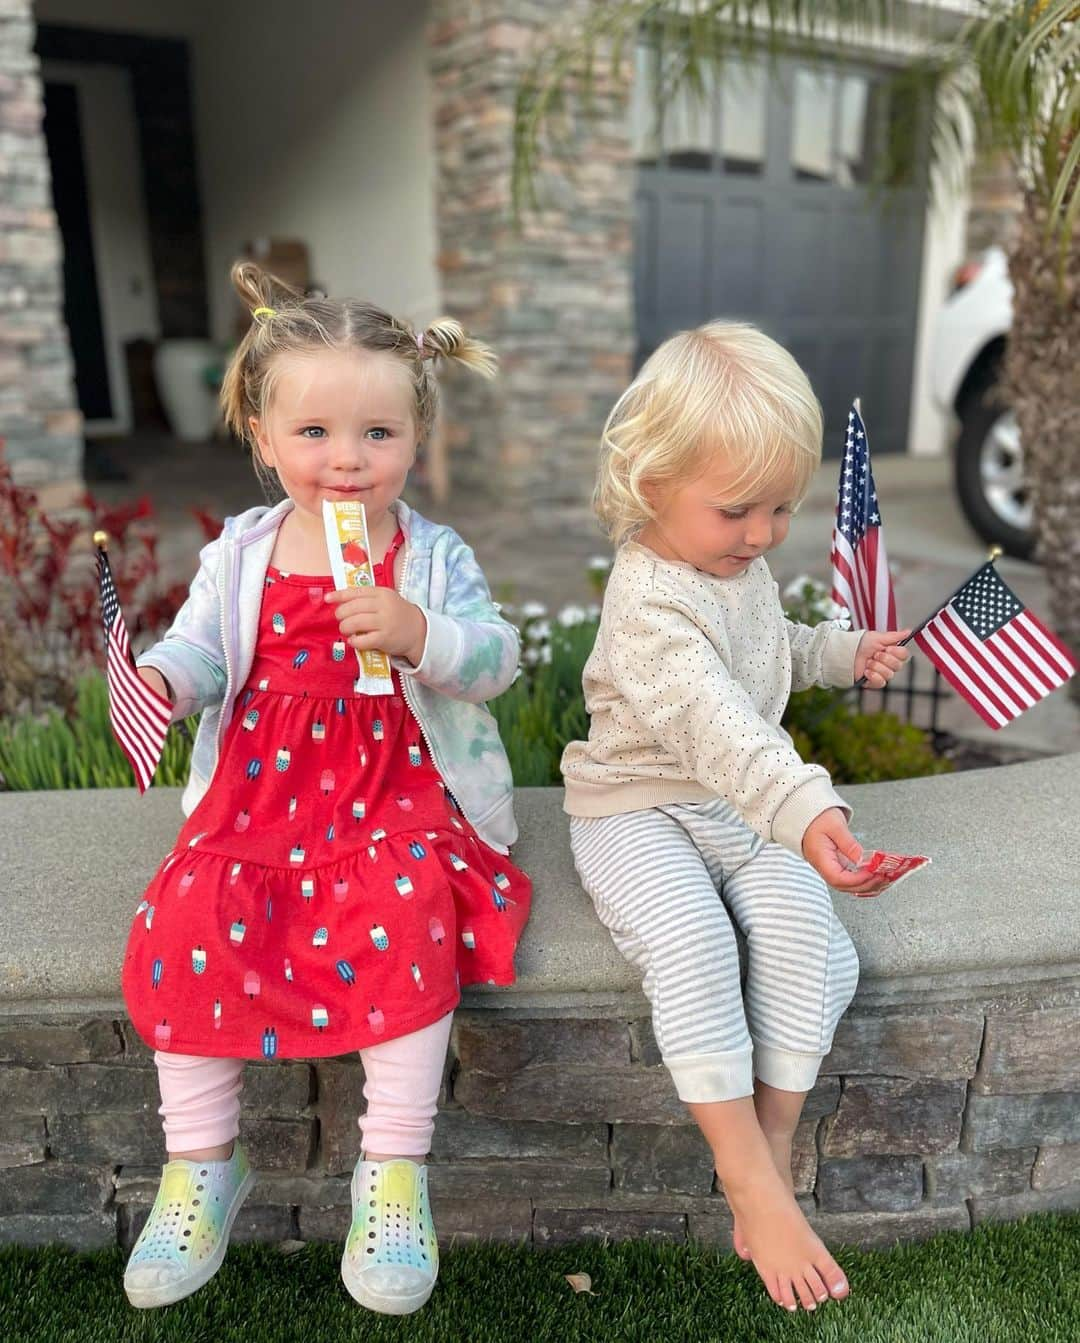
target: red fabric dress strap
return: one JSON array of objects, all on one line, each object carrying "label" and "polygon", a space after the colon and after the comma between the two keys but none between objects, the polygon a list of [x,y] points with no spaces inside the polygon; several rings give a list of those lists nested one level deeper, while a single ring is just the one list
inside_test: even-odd
[{"label": "red fabric dress strap", "polygon": [[378,577],[381,581],[377,585],[395,587],[394,574],[394,563],[398,552],[404,543],[405,539],[403,531],[399,528],[387,549],[381,562],[377,567],[379,571]]}]

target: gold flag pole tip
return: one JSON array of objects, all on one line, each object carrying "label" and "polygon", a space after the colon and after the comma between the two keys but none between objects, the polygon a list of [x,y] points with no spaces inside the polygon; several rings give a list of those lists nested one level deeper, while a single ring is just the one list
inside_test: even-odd
[{"label": "gold flag pole tip", "polygon": [[93,542],[95,546],[103,549],[107,547],[109,540],[109,535],[106,531],[98,530],[93,533]]},{"label": "gold flag pole tip", "polygon": [[991,546],[989,553],[989,562],[993,563],[1005,553],[1002,548],[998,546]]}]

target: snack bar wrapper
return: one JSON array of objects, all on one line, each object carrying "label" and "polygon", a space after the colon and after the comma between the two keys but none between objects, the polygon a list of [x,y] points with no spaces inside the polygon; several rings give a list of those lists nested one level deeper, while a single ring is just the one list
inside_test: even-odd
[{"label": "snack bar wrapper", "polygon": [[[331,570],[337,589],[374,587],[374,573],[370,558],[368,532],[364,504],[345,500],[323,500],[322,509]],[[385,653],[372,650],[356,650],[358,673],[354,688],[357,693],[371,695],[393,694],[393,684],[389,659]]]}]

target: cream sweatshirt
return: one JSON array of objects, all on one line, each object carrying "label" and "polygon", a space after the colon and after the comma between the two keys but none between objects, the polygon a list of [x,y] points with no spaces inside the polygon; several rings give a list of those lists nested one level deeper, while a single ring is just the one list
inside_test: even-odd
[{"label": "cream sweatshirt", "polygon": [[581,817],[603,816],[677,802],[700,802],[723,796],[757,833],[801,855],[803,833],[814,818],[829,807],[852,811],[834,790],[825,768],[803,762],[780,721],[792,689],[853,684],[855,655],[862,631],[847,632],[828,622],[812,628],[785,619],[777,586],[763,557],[732,578],[714,577],[684,563],[666,561],[642,545],[629,541],[619,548],[607,585],[596,643],[584,670],[583,685],[591,720],[588,740],[570,742],[562,756],[566,812]]}]

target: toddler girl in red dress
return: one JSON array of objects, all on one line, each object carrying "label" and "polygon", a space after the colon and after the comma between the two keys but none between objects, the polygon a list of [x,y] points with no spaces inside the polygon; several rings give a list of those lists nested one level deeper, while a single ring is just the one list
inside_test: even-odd
[{"label": "toddler girl in red dress", "polygon": [[[440,357],[490,375],[495,359],[452,320],[417,332],[369,303],[301,297],[248,262],[232,275],[254,318],[227,371],[222,394],[227,421],[252,447],[256,469],[285,491],[282,502],[228,519],[221,537],[206,547],[188,599],[164,639],[138,659],[140,674],[172,703],[174,720],[203,710],[184,802],[187,821],[137,906],[124,962],[123,989],[133,1024],[156,1055],[168,1158],[152,1211],[128,1262],[124,1286],[133,1305],[156,1307],[188,1296],[212,1277],[223,1259],[233,1218],[254,1180],[237,1137],[243,1060],[325,1056],[359,1049],[366,1074],[361,1153],[352,1182],[353,1222],[341,1266],[345,1285],[360,1303],[385,1313],[408,1313],[426,1302],[437,1276],[438,1254],[423,1161],[428,1152],[452,1019],[462,983],[513,983],[513,953],[529,911],[530,883],[507,856],[515,835],[509,766],[486,702],[510,685],[518,665],[518,633],[500,616],[472,552],[451,529],[428,522],[398,498],[418,446],[433,425],[436,392],[431,365]],[[321,518],[326,499],[364,503],[376,585],[335,592]],[[358,652],[378,648],[392,660],[393,693],[369,695],[358,677]]]}]

